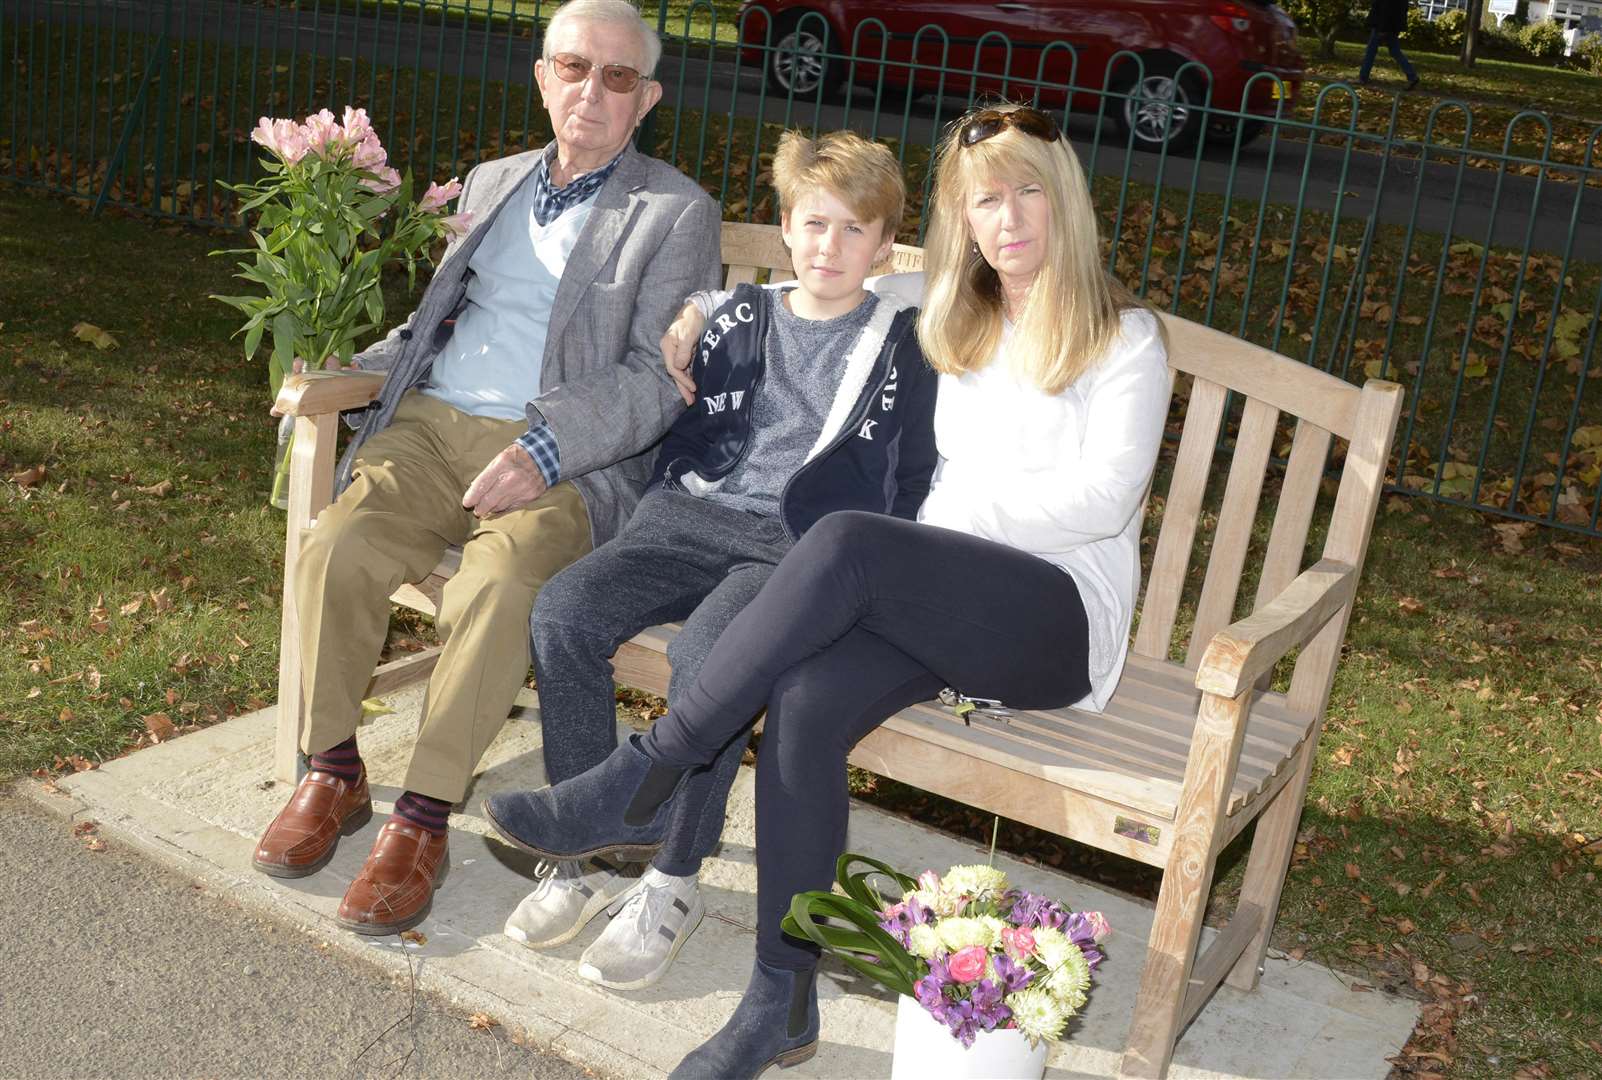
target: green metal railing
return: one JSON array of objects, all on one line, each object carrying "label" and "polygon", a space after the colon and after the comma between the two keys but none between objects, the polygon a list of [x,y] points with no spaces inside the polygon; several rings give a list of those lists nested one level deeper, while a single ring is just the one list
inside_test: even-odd
[{"label": "green metal railing", "polygon": [[[666,27],[662,102],[641,133],[641,145],[698,180],[734,219],[777,220],[767,158],[784,127],[852,127],[895,147],[914,193],[904,240],[922,237],[933,147],[944,125],[976,97],[1032,100],[1057,114],[1091,175],[1111,270],[1157,306],[1214,325],[1352,381],[1383,375],[1409,388],[1393,473],[1396,490],[1594,536],[1602,535],[1602,356],[1597,343],[1602,294],[1602,130],[1531,112],[1495,115],[1446,99],[1421,112],[1400,95],[1363,94],[1337,83],[1298,96],[1268,72],[1254,75],[1240,101],[1214,101],[1212,72],[1125,52],[1104,73],[1064,42],[1031,52],[997,33],[966,43],[926,26],[905,52],[871,19],[847,41],[815,16],[776,28],[762,9],[695,1],[673,13],[646,0],[648,15]],[[550,132],[531,77],[542,22],[555,4],[501,0],[302,0],[294,7],[243,0],[0,0],[0,178],[64,194],[93,210],[107,205],[200,224],[240,227],[224,183],[241,183],[258,167],[249,134],[259,116],[301,116],[320,107],[366,106],[396,165],[435,180],[462,174],[480,160],[543,144]],[[1106,119],[1129,107],[1159,116],[1158,136],[1179,130],[1181,114],[1135,91],[1143,75],[1161,76],[1185,95],[1186,136],[1142,152],[1135,133]],[[814,29],[839,86],[776,93],[769,67],[805,61],[795,29]]]}]

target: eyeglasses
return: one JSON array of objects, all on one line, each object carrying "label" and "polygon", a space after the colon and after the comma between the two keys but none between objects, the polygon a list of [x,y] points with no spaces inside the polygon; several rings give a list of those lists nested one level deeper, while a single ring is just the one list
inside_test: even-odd
[{"label": "eyeglasses", "polygon": [[[575,83],[584,81],[596,66],[592,61],[580,55],[569,53],[558,53],[551,56],[550,61],[558,77],[564,82]],[[619,64],[600,65],[602,84],[610,91],[618,93],[628,93],[633,91],[645,76],[634,68]]]},{"label": "eyeglasses", "polygon": [[1013,127],[1029,135],[1047,142],[1054,142],[1062,136],[1055,122],[1047,113],[1028,107],[1007,110],[986,109],[974,114],[965,121],[959,132],[959,141],[962,146],[969,147],[993,137],[1005,128]]}]

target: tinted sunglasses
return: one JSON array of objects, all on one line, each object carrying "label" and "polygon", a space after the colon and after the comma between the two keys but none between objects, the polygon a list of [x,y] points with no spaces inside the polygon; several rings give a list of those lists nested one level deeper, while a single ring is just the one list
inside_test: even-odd
[{"label": "tinted sunglasses", "polygon": [[[556,53],[551,56],[550,61],[558,77],[564,82],[575,83],[584,81],[596,66],[591,60],[576,54],[568,53]],[[633,91],[644,76],[634,68],[619,64],[600,65],[602,84],[610,91],[618,93],[628,93]]]},{"label": "tinted sunglasses", "polygon": [[1029,107],[1007,110],[986,109],[973,114],[964,121],[959,131],[959,141],[962,146],[969,147],[992,137],[1007,127],[1012,127],[1043,141],[1052,142],[1060,138],[1060,132],[1054,120],[1047,114]]}]

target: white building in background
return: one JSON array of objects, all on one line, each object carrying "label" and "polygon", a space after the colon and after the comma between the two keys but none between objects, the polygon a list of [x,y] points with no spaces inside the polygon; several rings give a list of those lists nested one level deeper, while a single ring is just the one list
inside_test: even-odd
[{"label": "white building in background", "polygon": [[[1566,50],[1571,53],[1579,38],[1592,34],[1602,35],[1602,0],[1530,0],[1527,11],[1527,19],[1532,23],[1547,19],[1557,22],[1565,32]],[[1468,0],[1420,0],[1419,8],[1429,20],[1434,20],[1452,10],[1467,10]],[[1495,18],[1499,26],[1506,18],[1515,14],[1518,6],[1517,0],[1485,0],[1487,14]]]}]

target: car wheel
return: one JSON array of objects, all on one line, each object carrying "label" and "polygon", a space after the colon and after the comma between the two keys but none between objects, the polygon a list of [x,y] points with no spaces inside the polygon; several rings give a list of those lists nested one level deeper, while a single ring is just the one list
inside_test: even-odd
[{"label": "car wheel", "polygon": [[828,56],[836,36],[821,14],[797,11],[786,14],[777,24],[772,52],[768,55],[767,72],[770,85],[777,93],[799,97],[815,94],[821,85],[825,94],[832,92],[843,79],[844,63]]},{"label": "car wheel", "polygon": [[1135,148],[1157,152],[1166,144],[1170,153],[1193,147],[1206,124],[1201,108],[1204,95],[1201,79],[1191,73],[1179,76],[1180,63],[1168,56],[1146,57],[1144,72],[1137,72],[1133,63],[1124,64],[1125,71],[1113,84],[1116,91],[1129,96],[1111,99],[1108,104],[1121,133]]}]

